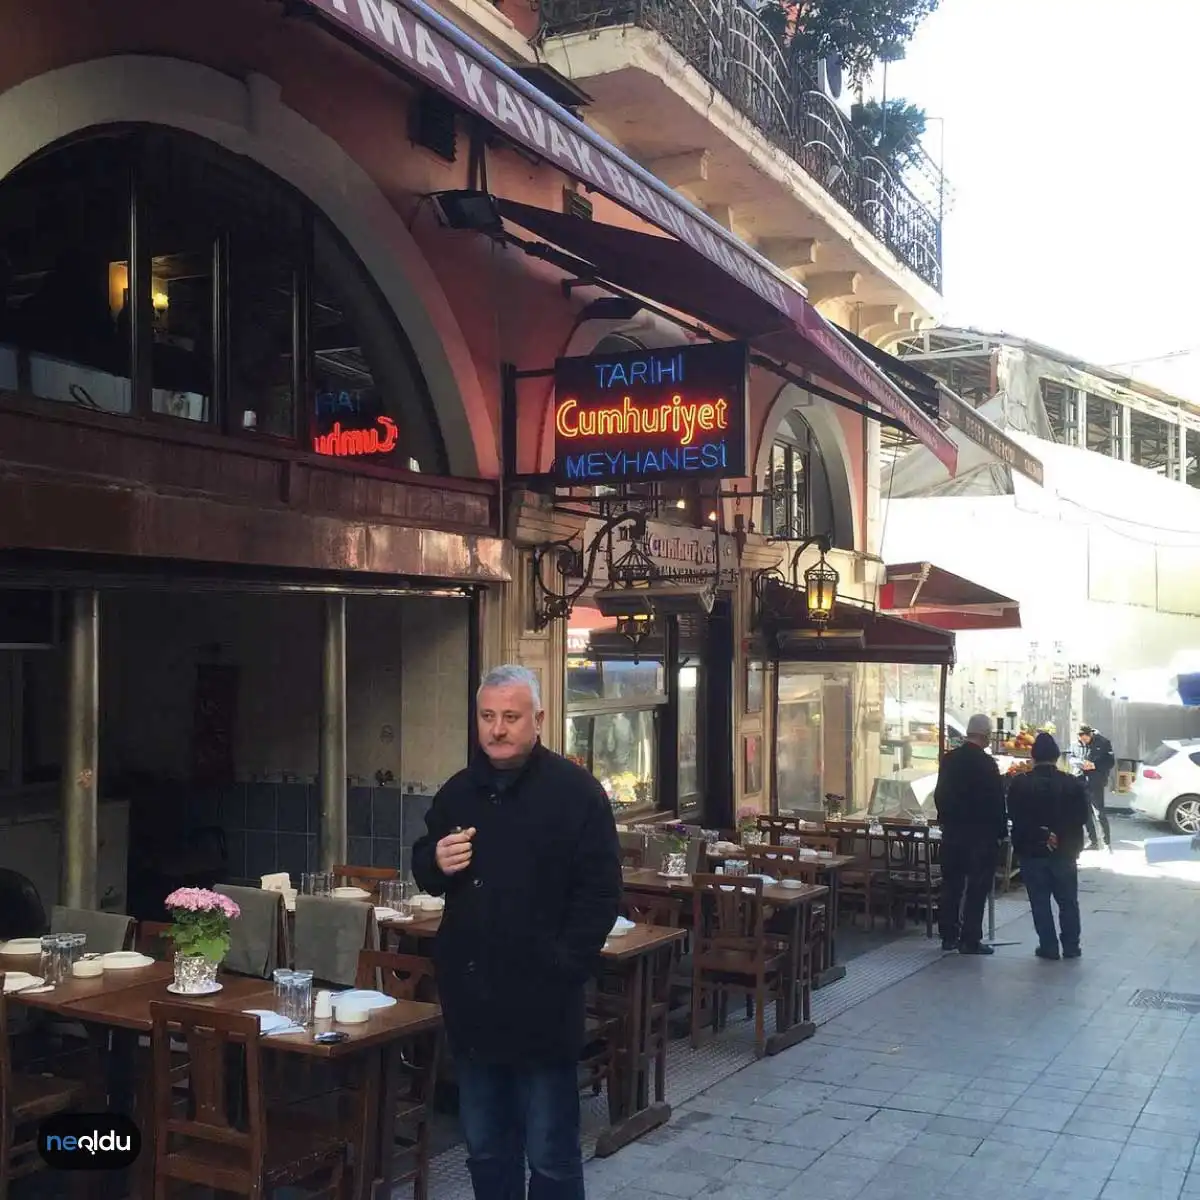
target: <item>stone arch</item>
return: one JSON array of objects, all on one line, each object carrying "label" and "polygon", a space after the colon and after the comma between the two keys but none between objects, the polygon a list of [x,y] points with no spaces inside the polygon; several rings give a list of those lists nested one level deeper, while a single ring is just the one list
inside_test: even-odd
[{"label": "stone arch", "polygon": [[[777,394],[768,411],[755,458],[755,478],[761,481],[769,475],[772,444],[784,423],[795,411],[803,418],[819,448],[828,480],[835,547],[852,550],[861,546],[863,533],[860,507],[854,503],[853,482],[845,433],[832,404],[822,398],[813,396],[794,384],[785,384]],[[767,500],[759,499],[757,528],[763,528],[762,506]]]},{"label": "stone arch", "polygon": [[359,258],[405,332],[423,376],[440,428],[452,475],[494,477],[499,475],[497,435],[485,392],[454,313],[432,270],[401,218],[366,172],[332,139],[281,102],[279,85],[258,74],[243,82],[201,64],[165,57],[123,55],[96,59],[47,72],[0,93],[0,181],[39,150],[95,127],[124,124],[158,125],[186,131],[254,161],[295,188],[327,216]]}]

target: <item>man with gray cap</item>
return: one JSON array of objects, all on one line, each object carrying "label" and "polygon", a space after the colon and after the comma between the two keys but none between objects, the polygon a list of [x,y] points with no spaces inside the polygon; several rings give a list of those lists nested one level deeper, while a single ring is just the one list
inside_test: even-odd
[{"label": "man with gray cap", "polygon": [[987,750],[993,727],[989,716],[976,714],[969,719],[964,743],[943,757],[934,794],[937,813],[942,832],[941,858],[942,890],[940,906],[940,929],[943,950],[975,955],[991,955],[994,949],[982,943],[983,914],[997,864],[998,845],[1008,834],[1002,781],[996,763]]}]

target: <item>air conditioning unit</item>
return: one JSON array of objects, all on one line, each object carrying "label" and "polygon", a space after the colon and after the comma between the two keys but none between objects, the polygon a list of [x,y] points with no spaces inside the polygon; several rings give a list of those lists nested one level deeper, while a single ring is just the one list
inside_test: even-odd
[{"label": "air conditioning unit", "polygon": [[841,98],[843,87],[843,76],[841,63],[836,57],[832,55],[818,61],[816,69],[818,89],[830,99],[835,102]]}]

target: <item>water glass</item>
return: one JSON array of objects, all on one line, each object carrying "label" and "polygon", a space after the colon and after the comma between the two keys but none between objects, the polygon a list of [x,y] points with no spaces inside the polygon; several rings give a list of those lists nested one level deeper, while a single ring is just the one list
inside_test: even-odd
[{"label": "water glass", "polygon": [[285,968],[280,968],[273,971],[275,1010],[281,1015],[286,1016],[290,999],[290,987],[293,970]]},{"label": "water glass", "polygon": [[62,969],[63,960],[59,944],[59,935],[49,935],[41,938],[40,972],[46,984],[56,984],[64,981],[65,975]]},{"label": "water glass", "polygon": [[70,933],[62,935],[65,940],[68,958],[67,967],[67,973],[70,974],[70,968],[84,956],[87,940],[86,934],[78,933]]},{"label": "water glass", "polygon": [[783,834],[780,838],[780,846],[787,848],[798,848],[803,845],[803,841],[802,837],[792,834]]},{"label": "water glass", "polygon": [[877,818],[873,818],[869,824],[868,831],[869,835],[877,837],[883,835],[884,831],[881,821]]},{"label": "water glass", "polygon": [[729,859],[724,861],[725,875],[743,877],[748,874],[749,864],[747,860],[741,859]]},{"label": "water glass", "polygon": [[293,970],[289,983],[289,1010],[286,1015],[297,1024],[306,1026],[312,1023],[313,995],[313,972],[309,970]]},{"label": "water glass", "polygon": [[318,872],[306,872],[301,875],[301,894],[315,896],[330,896],[333,885],[332,873],[320,871]]}]

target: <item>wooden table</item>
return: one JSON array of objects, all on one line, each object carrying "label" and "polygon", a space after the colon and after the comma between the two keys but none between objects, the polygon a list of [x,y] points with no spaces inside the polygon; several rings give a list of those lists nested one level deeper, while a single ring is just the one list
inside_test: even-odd
[{"label": "wooden table", "polygon": [[[630,1065],[622,1078],[610,1085],[610,1124],[597,1139],[595,1156],[607,1157],[649,1131],[668,1122],[673,1110],[664,1097],[651,1097],[649,1079],[653,1066],[651,1010],[657,982],[670,976],[674,947],[686,937],[686,930],[638,924],[627,934],[607,939],[600,956],[604,971],[620,977],[627,1015],[622,1024],[622,1043],[617,1049],[617,1060]],[[394,934],[400,940],[428,941],[437,935],[443,913],[437,911],[408,922],[384,919],[379,922],[381,935]]]},{"label": "wooden table", "polygon": [[[826,966],[814,979],[814,990],[844,979],[847,967],[837,961],[837,931],[840,918],[840,876],[842,871],[860,862],[854,855],[834,854],[828,857],[809,855],[798,856],[806,863],[812,863],[829,891],[825,932],[826,952]],[[722,855],[709,854],[710,863],[718,863],[731,859],[749,860],[749,851],[743,848],[736,852]],[[791,851],[793,847],[781,847],[785,851]]]},{"label": "wooden table", "polygon": [[[801,1002],[801,973],[804,951],[802,909],[830,896],[830,888],[822,885],[808,885],[792,888],[776,884],[763,886],[763,901],[771,908],[791,915],[791,929],[789,937],[789,981],[784,994],[781,1019],[777,1021],[777,1029],[766,1041],[766,1054],[773,1055],[813,1036],[816,1030],[815,1024],[803,1018]],[[691,895],[693,890],[691,876],[680,879],[667,879],[651,868],[623,868],[624,885],[645,892],[655,892],[666,895]]]},{"label": "wooden table", "polygon": [[[357,1067],[360,1114],[356,1123],[354,1194],[357,1200],[371,1200],[378,1181],[381,1195],[391,1195],[394,1145],[393,1136],[399,1044],[407,1038],[436,1030],[441,1024],[441,1010],[435,1005],[401,1001],[392,1006],[373,1011],[365,1024],[337,1025],[332,1020],[316,1021],[310,1030],[262,1038],[263,1049],[327,1060],[348,1060]],[[208,996],[175,996],[165,989],[174,974],[169,964],[157,963],[133,971],[107,972],[95,979],[69,981],[48,992],[10,995],[8,999],[82,1023],[95,1035],[113,1031],[115,1067],[114,1107],[130,1102],[141,1113],[152,1113],[149,1071],[135,1079],[137,1037],[151,1032],[150,1003],[171,999],[218,1011],[275,1010],[274,986],[260,978],[221,974],[222,991]],[[152,1117],[142,1121],[143,1149],[137,1191],[147,1197],[153,1194],[154,1131]],[[350,1035],[347,1041],[330,1045],[313,1042],[313,1036],[333,1027]]]}]

